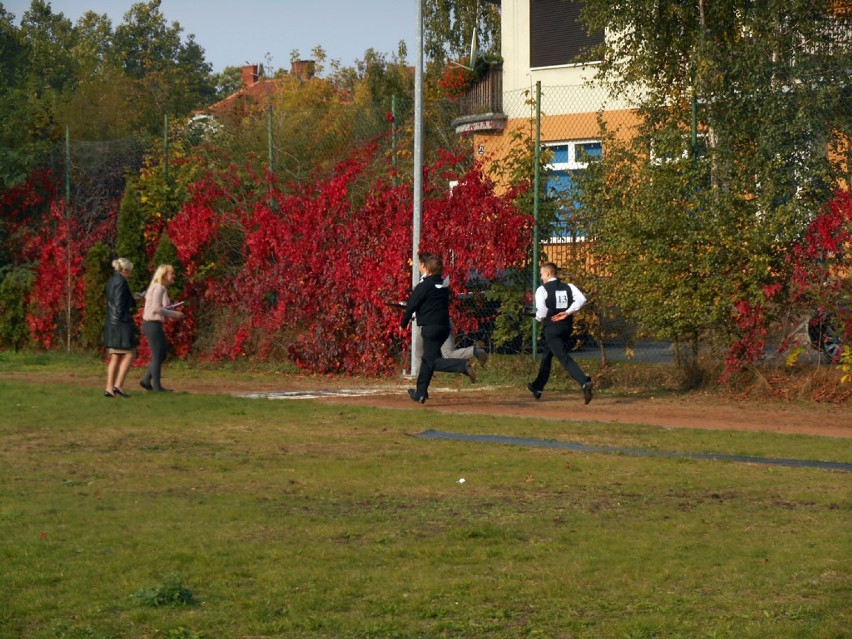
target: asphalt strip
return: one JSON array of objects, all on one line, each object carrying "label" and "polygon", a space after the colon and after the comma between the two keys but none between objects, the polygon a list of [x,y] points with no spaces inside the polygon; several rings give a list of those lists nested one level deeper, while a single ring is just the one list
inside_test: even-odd
[{"label": "asphalt strip", "polygon": [[852,471],[852,463],[812,460],[789,459],[707,453],[686,453],[666,451],[588,445],[572,442],[492,435],[465,434],[445,432],[430,429],[416,435],[418,438],[444,440],[467,441],[537,447],[567,449],[582,452],[631,455],[648,457],[681,458],[783,466]]}]

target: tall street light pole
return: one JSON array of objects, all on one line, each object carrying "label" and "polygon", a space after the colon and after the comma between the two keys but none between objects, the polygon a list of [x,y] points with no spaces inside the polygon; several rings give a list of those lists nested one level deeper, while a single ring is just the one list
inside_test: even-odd
[{"label": "tall street light pole", "polygon": [[[418,258],[421,230],[423,184],[422,186],[423,170],[423,35],[423,0],[416,0],[416,42],[415,65],[414,108],[413,208],[412,239],[412,288],[416,287],[419,282]],[[412,376],[417,374],[419,366],[416,356],[415,342],[421,339],[419,332],[412,321],[411,358],[411,365],[410,369]]]}]

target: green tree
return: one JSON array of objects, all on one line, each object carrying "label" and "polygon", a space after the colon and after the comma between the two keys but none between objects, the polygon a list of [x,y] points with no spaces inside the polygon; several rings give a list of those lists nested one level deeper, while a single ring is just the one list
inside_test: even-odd
[{"label": "green tree", "polygon": [[0,5],[0,115],[0,192],[24,181],[33,169],[40,167],[54,142],[60,138],[61,131],[53,116],[53,108],[62,89],[73,84],[74,68],[68,50],[73,44],[72,24],[60,14],[53,14],[49,5],[39,0],[34,0],[30,9],[23,15],[20,28],[15,27],[12,15]]},{"label": "green tree", "polygon": [[73,90],[65,90],[55,108],[55,120],[69,127],[74,140],[107,140],[130,136],[150,126],[143,118],[145,110],[140,109],[134,98],[136,87],[134,81],[125,74],[114,53],[112,24],[106,15],[99,15],[90,11],[83,15],[75,26],[76,40],[71,52],[77,72],[77,79]]},{"label": "green tree", "polygon": [[29,53],[26,69],[26,75],[29,88],[39,95],[61,92],[65,88],[73,89],[78,77],[77,70],[71,53],[76,43],[76,35],[72,22],[61,13],[53,14],[50,3],[43,0],[32,0],[31,6],[23,15],[21,21],[21,30],[23,37],[29,44]]},{"label": "green tree", "polygon": [[16,351],[26,346],[30,337],[26,321],[27,297],[32,285],[34,277],[32,271],[26,267],[13,267],[3,272],[0,281],[0,348],[12,348]]},{"label": "green tree", "polygon": [[629,143],[619,143],[616,135],[607,140],[603,161],[590,168],[577,196],[583,199],[595,241],[594,248],[611,277],[612,298],[645,328],[670,339],[694,340],[700,335],[716,335],[726,344],[737,335],[734,306],[738,299],[761,303],[764,285],[790,268],[785,257],[791,245],[840,182],[842,164],[831,162],[829,147],[852,132],[848,107],[850,50],[843,38],[849,31],[849,19],[834,12],[832,0],[793,3],[771,0],[760,4],[738,0],[684,3],[677,0],[585,1],[584,17],[590,30],[606,29],[612,34],[593,57],[601,60],[598,79],[615,95],[637,103],[640,122]]},{"label": "green tree", "polygon": [[124,16],[123,22],[116,27],[114,37],[114,55],[121,65],[126,75],[134,80],[137,92],[138,108],[146,113],[145,120],[153,133],[161,127],[163,114],[184,115],[211,102],[215,96],[215,87],[211,79],[211,65],[204,60],[204,52],[192,34],[182,41],[182,28],[178,22],[168,23],[160,9],[161,0],[134,3]]},{"label": "green tree", "polygon": [[153,259],[153,269],[156,269],[159,265],[166,264],[171,264],[175,269],[177,275],[180,268],[180,263],[177,254],[176,247],[167,234],[163,233],[160,237]]},{"label": "green tree", "polygon": [[26,52],[26,48],[19,32],[13,22],[14,16],[0,5],[0,92],[4,93],[11,87],[16,85],[20,79]]},{"label": "green tree", "polygon": [[122,257],[128,259],[134,264],[134,268],[128,280],[132,291],[136,292],[144,290],[147,286],[150,276],[148,272],[148,261],[146,256],[144,230],[146,221],[140,201],[140,196],[136,180],[128,179],[124,195],[120,204],[117,224],[116,257]]},{"label": "green tree", "polygon": [[106,244],[98,242],[87,252],[83,267],[84,292],[83,315],[80,337],[81,346],[85,349],[96,350],[102,346],[104,325],[106,318],[106,306],[104,296],[105,283],[111,275],[113,271],[111,264],[110,249]]},{"label": "green tree", "polygon": [[111,21],[106,14],[98,14],[92,11],[87,11],[78,21],[75,26],[76,40],[71,52],[71,56],[75,63],[81,77],[89,75],[99,75],[105,71],[114,73],[116,69],[112,66],[113,35],[113,30]]},{"label": "green tree", "polygon": [[372,102],[382,104],[390,104],[392,98],[402,101],[413,99],[413,90],[412,75],[405,57],[405,48],[403,44],[395,55],[389,59],[385,54],[378,53],[372,48],[365,51],[363,59],[356,62],[355,84],[350,88]]},{"label": "green tree", "polygon": [[21,116],[29,111],[30,102],[22,85],[28,54],[27,45],[20,31],[14,24],[14,16],[8,12],[0,4],[0,114],[4,115],[0,119],[0,193],[13,185],[22,182],[35,164],[31,159],[35,152],[30,126],[26,126],[26,118]]},{"label": "green tree", "polygon": [[221,73],[214,73],[211,77],[211,83],[215,86],[216,98],[221,100],[238,91],[242,86],[242,72],[240,67],[234,66],[226,66]]},{"label": "green tree", "polygon": [[160,236],[156,250],[153,257],[152,271],[162,264],[169,264],[174,268],[175,274],[175,283],[170,289],[170,296],[174,299],[180,299],[184,285],[183,277],[184,271],[183,266],[178,257],[177,250],[173,242],[165,231]]},{"label": "green tree", "polygon": [[500,53],[500,2],[492,0],[425,0],[423,4],[424,38],[424,54],[440,69],[449,60],[458,60],[470,55],[471,45],[475,28],[477,37],[477,50],[490,53]]}]

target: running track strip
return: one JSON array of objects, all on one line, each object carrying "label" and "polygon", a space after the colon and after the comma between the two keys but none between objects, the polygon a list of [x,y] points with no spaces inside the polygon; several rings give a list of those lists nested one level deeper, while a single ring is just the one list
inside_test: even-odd
[{"label": "running track strip", "polygon": [[579,443],[504,436],[451,433],[430,429],[416,435],[420,438],[429,439],[482,442],[523,446],[568,449],[574,451],[597,453],[620,454],[649,457],[682,458],[784,466],[817,468],[835,470],[852,471],[852,463],[810,460],[774,458],[707,453],[684,453],[654,450],[585,445]]}]

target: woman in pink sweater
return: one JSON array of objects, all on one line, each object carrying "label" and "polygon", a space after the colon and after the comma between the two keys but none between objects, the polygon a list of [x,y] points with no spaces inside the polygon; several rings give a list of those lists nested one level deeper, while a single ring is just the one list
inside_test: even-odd
[{"label": "woman in pink sweater", "polygon": [[171,265],[159,265],[145,294],[145,304],[143,314],[142,332],[148,340],[151,353],[151,361],[145,375],[140,381],[140,385],[147,390],[162,392],[166,391],[161,384],[161,367],[167,356],[168,344],[163,327],[164,321],[168,318],[180,319],[184,317],[183,313],[174,309],[168,295],[167,287],[174,283],[175,276],[174,269]]}]

